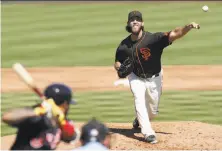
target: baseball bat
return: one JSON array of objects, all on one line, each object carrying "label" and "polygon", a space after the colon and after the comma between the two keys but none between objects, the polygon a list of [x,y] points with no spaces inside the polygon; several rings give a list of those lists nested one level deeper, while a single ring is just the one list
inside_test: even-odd
[{"label": "baseball bat", "polygon": [[21,79],[23,81],[28,85],[31,90],[35,92],[35,94],[36,94],[41,98],[43,102],[42,105],[44,106],[48,106],[49,104],[53,105],[57,112],[56,113],[60,122],[64,121],[65,117],[64,113],[53,103],[48,102],[46,101],[44,96],[42,92],[40,90],[36,85],[32,77],[26,69],[19,63],[15,63],[12,68],[13,68],[13,69]]},{"label": "baseball bat", "polygon": [[14,63],[12,67],[13,69],[21,79],[24,82],[28,85],[31,90],[35,92],[35,94],[36,94],[43,100],[44,100],[44,96],[42,92],[40,90],[36,85],[35,82],[32,77],[26,69],[19,63]]}]

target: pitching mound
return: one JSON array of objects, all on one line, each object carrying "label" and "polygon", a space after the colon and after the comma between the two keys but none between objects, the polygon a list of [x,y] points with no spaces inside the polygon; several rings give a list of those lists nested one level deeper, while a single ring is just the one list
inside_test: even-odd
[{"label": "pitching mound", "polygon": [[[217,150],[222,149],[222,142],[221,144],[222,136],[222,126],[202,123],[198,122],[153,122],[152,125],[157,134],[158,142],[157,144],[152,145],[145,142],[142,135],[139,130],[133,130],[131,124],[121,123],[107,123],[107,126],[110,128],[112,136],[112,145],[111,150],[136,150],[145,149],[156,150],[160,149],[169,150]],[[12,136],[7,136],[2,138],[2,149],[8,149],[10,145],[14,140],[14,136],[10,135]],[[60,150],[72,149],[77,147],[81,144],[79,142],[75,145],[68,145],[61,142],[58,148]],[[78,124],[78,127],[81,127],[82,124]]]}]

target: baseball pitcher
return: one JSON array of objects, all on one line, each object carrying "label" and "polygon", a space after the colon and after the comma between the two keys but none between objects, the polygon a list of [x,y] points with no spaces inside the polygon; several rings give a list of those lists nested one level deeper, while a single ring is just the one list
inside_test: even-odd
[{"label": "baseball pitcher", "polygon": [[[61,140],[65,142],[70,142],[76,139],[78,139],[80,134],[72,122],[66,118],[68,113],[69,107],[70,104],[74,104],[75,102],[72,98],[72,93],[71,89],[67,86],[62,84],[51,84],[45,89],[44,94],[46,101],[33,107],[22,108],[18,109],[14,109],[5,113],[2,118],[3,121],[11,126],[18,128],[16,139],[14,143],[11,147],[11,150],[54,150]],[[61,116],[63,118],[57,118]]]},{"label": "baseball pitcher", "polygon": [[198,29],[201,27],[199,25],[193,22],[182,27],[174,28],[176,29],[166,32],[160,32],[152,33],[144,31],[144,24],[143,20],[142,15],[139,11],[133,11],[128,14],[128,20],[126,28],[130,35],[123,40],[118,47],[116,51],[115,62],[114,66],[117,71],[119,78],[124,78],[128,77],[129,82],[131,90],[134,96],[136,114],[136,118],[133,123],[134,128],[141,126],[141,131],[144,136],[146,141],[153,144],[157,142],[156,136],[154,131],[151,126],[150,120],[158,113],[158,107],[160,99],[162,88],[162,81],[163,71],[161,67],[161,56],[164,48],[170,45],[177,39],[181,38],[186,34],[192,29]]}]

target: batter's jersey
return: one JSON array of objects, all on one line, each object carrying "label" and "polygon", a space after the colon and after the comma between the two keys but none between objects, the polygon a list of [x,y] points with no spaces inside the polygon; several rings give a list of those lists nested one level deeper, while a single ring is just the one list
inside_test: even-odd
[{"label": "batter's jersey", "polygon": [[52,121],[44,115],[43,116],[33,117],[34,118],[29,118],[25,120],[18,125],[13,125],[18,128],[17,136],[15,141],[11,148],[11,150],[54,150],[61,139],[61,131],[60,129],[55,127],[52,125]]},{"label": "batter's jersey", "polygon": [[118,47],[116,52],[115,61],[120,61],[118,62],[122,63],[129,57],[133,62],[134,67],[133,72],[135,74],[140,77],[145,78],[144,75],[154,75],[160,72],[161,70],[161,56],[164,48],[170,45],[169,38],[169,32],[165,33],[161,32],[153,33],[143,31],[141,39],[140,37],[140,39],[136,41],[132,41],[130,37],[131,36],[129,36],[122,41]]}]

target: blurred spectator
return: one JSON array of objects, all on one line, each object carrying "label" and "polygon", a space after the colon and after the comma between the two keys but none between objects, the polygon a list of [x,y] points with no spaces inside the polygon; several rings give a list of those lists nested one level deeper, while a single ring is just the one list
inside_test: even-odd
[{"label": "blurred spectator", "polygon": [[104,151],[109,149],[110,147],[111,141],[111,137],[109,134],[109,130],[104,124],[100,122],[95,119],[92,119],[86,124],[82,127],[82,131],[80,140],[82,144],[82,147],[80,147],[74,150],[75,151],[89,150],[92,151]]}]

